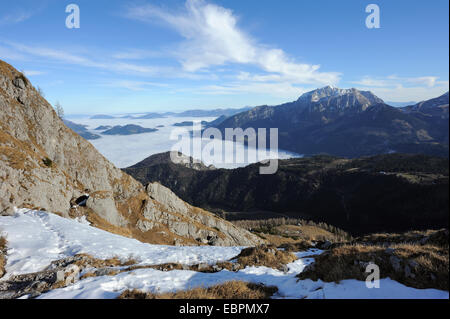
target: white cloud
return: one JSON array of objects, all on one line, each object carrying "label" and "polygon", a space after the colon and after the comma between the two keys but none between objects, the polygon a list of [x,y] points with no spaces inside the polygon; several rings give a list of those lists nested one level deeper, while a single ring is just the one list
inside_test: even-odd
[{"label": "white cloud", "polygon": [[126,14],[130,18],[147,22],[162,21],[178,32],[185,39],[181,44],[176,55],[186,71],[193,72],[211,67],[234,63],[257,66],[264,72],[269,73],[265,79],[259,75],[255,75],[256,81],[267,80],[275,80],[280,79],[298,84],[338,84],[341,74],[333,72],[318,72],[320,66],[296,62],[286,54],[283,50],[269,47],[258,43],[238,27],[236,17],[231,10],[200,0],[187,0],[183,12],[173,13],[155,6],[151,5],[130,8]]}]

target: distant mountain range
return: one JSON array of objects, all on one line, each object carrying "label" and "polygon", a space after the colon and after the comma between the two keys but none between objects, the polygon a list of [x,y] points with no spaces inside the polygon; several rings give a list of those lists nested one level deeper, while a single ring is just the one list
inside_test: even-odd
[{"label": "distant mountain range", "polygon": [[[138,125],[132,124],[112,126],[107,125],[105,126],[99,126],[93,130],[101,132],[104,135],[130,135],[146,133],[155,132],[159,129],[151,128],[145,128]],[[101,136],[97,134],[92,133],[87,129],[87,125],[83,125],[75,123],[71,121],[64,119],[64,123],[75,132],[79,135],[87,140],[93,140],[101,138]]]},{"label": "distant mountain range", "polygon": [[173,112],[164,112],[162,113],[150,112],[142,115],[130,114],[123,116],[117,116],[117,117],[109,115],[95,115],[89,118],[94,119],[107,119],[120,118],[143,119],[153,119],[169,117],[169,116],[176,117],[215,117],[226,116],[228,117],[238,113],[247,111],[251,109],[251,107],[244,107],[238,109],[230,108],[224,109],[202,110],[189,110],[177,113]]},{"label": "distant mountain range", "polygon": [[102,132],[102,134],[107,135],[129,135],[146,133],[155,132],[159,130],[152,128],[145,128],[138,125],[131,124],[127,124],[129,125],[119,126],[121,125],[115,126]]},{"label": "distant mountain range", "polygon": [[[194,125],[194,121],[185,121],[181,122],[173,124],[173,126],[178,127],[192,127]],[[206,121],[202,121],[198,124],[203,125],[208,125],[211,123]]]},{"label": "distant mountain range", "polygon": [[413,105],[417,103],[416,101],[402,102],[396,102],[390,101],[386,101],[385,103],[391,106],[398,107],[403,107]]},{"label": "distant mountain range", "polygon": [[399,108],[389,106],[371,92],[354,89],[342,89],[329,86],[303,94],[297,101],[275,106],[259,106],[221,120],[218,124],[214,125],[224,133],[225,128],[279,128],[279,148],[306,155],[321,154],[326,154],[349,157],[355,157],[395,152],[412,153],[421,153],[448,157],[449,126],[448,117],[448,93],[437,98],[419,103],[415,105]]},{"label": "distant mountain range", "polygon": [[93,130],[100,131],[104,131],[112,128],[112,126],[108,125],[103,125],[99,126]]},{"label": "distant mountain range", "polygon": [[79,135],[87,140],[92,140],[101,138],[101,136],[93,133],[89,132],[85,125],[78,124],[68,120],[64,119],[63,121],[66,126],[70,128]]},{"label": "distant mountain range", "polygon": [[93,119],[114,119],[115,117],[110,115],[98,114],[99,115],[95,115],[89,118]]},{"label": "distant mountain range", "polygon": [[192,158],[176,164],[171,161],[168,153],[154,155],[135,165],[123,170],[145,185],[152,182],[158,182],[171,189],[181,198],[191,204],[218,212],[222,211],[229,212],[222,216],[228,219],[262,219],[276,217],[298,217],[332,224],[355,234],[374,232],[389,232],[448,227],[448,177],[449,163],[448,159],[422,155],[388,154],[356,159],[348,159],[325,156],[280,160],[278,172],[273,175],[259,175],[259,164],[253,164],[243,168],[231,169],[215,169],[197,162],[196,166],[192,168]]}]

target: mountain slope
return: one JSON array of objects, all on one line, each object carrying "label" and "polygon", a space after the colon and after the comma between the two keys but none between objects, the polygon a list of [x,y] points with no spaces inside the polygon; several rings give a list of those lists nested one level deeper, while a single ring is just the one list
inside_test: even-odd
[{"label": "mountain slope", "polygon": [[198,171],[170,162],[151,162],[124,169],[129,174],[145,184],[149,182],[159,182],[172,189],[179,196],[191,204],[210,209],[227,211],[227,219],[236,219],[282,217],[296,217],[326,222],[355,234],[386,231],[390,232],[417,229],[448,227],[448,159],[417,155],[389,154],[351,160],[326,156],[298,159],[280,160],[277,173],[272,175],[259,175],[259,164],[231,170],[222,169]]},{"label": "mountain slope", "polygon": [[401,108],[407,112],[420,112],[426,114],[435,116],[439,116],[445,119],[449,120],[449,91],[441,96],[412,105]]},{"label": "mountain slope", "polygon": [[157,184],[150,185],[146,188],[105,159],[91,144],[64,125],[48,102],[41,96],[24,75],[5,62],[0,61],[0,214],[14,214],[14,207],[35,208],[56,213],[66,217],[76,217],[85,216],[95,226],[147,242],[163,244],[205,244],[228,245],[250,245],[260,242],[257,237],[230,224],[205,211],[186,204],[167,189]]},{"label": "mountain slope", "polygon": [[[340,89],[332,87],[326,87],[303,94],[297,101],[276,106],[260,106],[248,111],[228,118],[215,126],[223,132],[228,128],[279,128],[279,147],[288,150],[307,155],[325,153],[338,156],[355,157],[387,153],[394,151],[412,153],[424,153],[432,155],[448,156],[448,120],[430,113],[425,114],[413,109],[409,112],[386,105],[383,101],[370,92],[353,89]],[[448,114],[448,94],[441,97],[441,100],[446,101]],[[433,103],[427,110],[437,108]]]}]

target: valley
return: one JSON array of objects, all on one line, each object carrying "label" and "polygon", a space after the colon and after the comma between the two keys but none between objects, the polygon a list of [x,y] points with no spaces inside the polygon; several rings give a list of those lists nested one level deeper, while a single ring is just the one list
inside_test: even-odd
[{"label": "valley", "polygon": [[328,156],[280,160],[277,174],[266,176],[258,174],[259,164],[231,170],[219,169],[211,170],[195,169],[171,162],[167,152],[158,157],[154,156],[123,170],[144,184],[151,182],[159,182],[173,190],[177,195],[191,204],[213,211],[230,220],[282,217],[305,218],[334,225],[354,234],[385,231],[392,232],[448,226],[448,159],[423,155],[391,154],[355,159],[350,159]]}]

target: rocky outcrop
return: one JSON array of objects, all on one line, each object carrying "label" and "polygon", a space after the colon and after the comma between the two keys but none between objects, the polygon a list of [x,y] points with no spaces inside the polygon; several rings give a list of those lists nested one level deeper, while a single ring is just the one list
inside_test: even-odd
[{"label": "rocky outcrop", "polygon": [[[241,228],[239,228],[230,223],[223,220],[206,211],[192,206],[183,201],[178,197],[169,189],[158,183],[149,183],[146,188],[147,192],[150,197],[163,205],[163,209],[150,209],[145,211],[144,215],[147,219],[152,220],[164,218],[167,226],[173,232],[178,235],[183,237],[187,236],[195,238],[203,243],[213,245],[230,245],[234,242],[240,242],[247,247],[255,243],[254,235],[247,233],[243,233]],[[166,214],[166,216],[162,217],[164,209],[177,214]],[[184,220],[194,221],[190,224]],[[229,236],[221,236],[221,234],[226,234]],[[205,228],[199,227],[199,225],[205,226]]]},{"label": "rocky outcrop", "polygon": [[107,275],[112,275],[118,273],[117,266],[126,266],[128,262],[122,262],[118,259],[109,259],[105,260],[97,259],[89,255],[83,254],[77,254],[77,255],[54,261],[42,271],[31,273],[10,276],[5,280],[0,281],[0,299],[15,299],[27,295],[28,299],[37,297],[41,294],[50,290],[65,287],[76,282],[80,279],[81,272],[87,269],[95,270],[96,275],[100,276]]},{"label": "rocky outcrop", "polygon": [[[93,225],[106,230],[138,239],[142,241],[161,244],[192,244],[251,245],[260,241],[257,237],[226,222],[218,219],[209,213],[191,206],[181,209],[183,202],[158,191],[151,199],[142,185],[116,167],[101,155],[91,144],[64,125],[51,106],[38,92],[24,75],[5,62],[0,62],[0,214],[12,214],[15,207],[35,208],[59,214],[65,217],[77,217],[84,215]],[[73,205],[76,199],[85,195],[89,195],[84,207]]]}]

